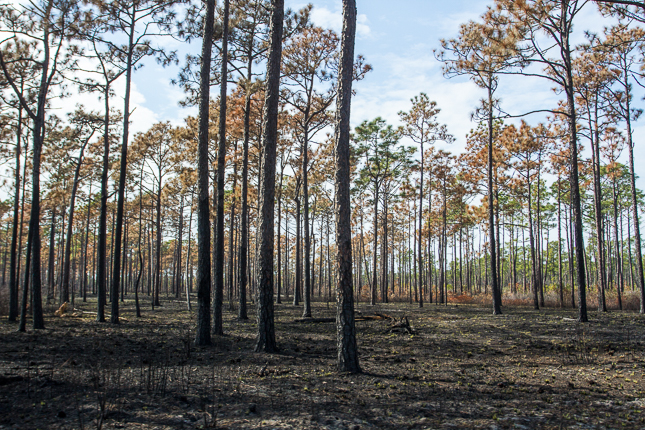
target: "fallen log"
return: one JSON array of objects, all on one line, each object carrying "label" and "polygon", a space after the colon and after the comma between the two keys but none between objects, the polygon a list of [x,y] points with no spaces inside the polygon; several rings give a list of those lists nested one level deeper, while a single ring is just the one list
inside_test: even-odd
[{"label": "fallen log", "polygon": [[384,320],[395,321],[397,320],[393,317],[389,315],[380,313],[374,313],[374,315],[372,316],[367,316],[364,318],[375,320]]},{"label": "fallen log", "polygon": [[294,323],[326,323],[335,322],[337,318],[303,318],[299,319],[293,320]]},{"label": "fallen log", "polygon": [[[393,317],[386,314],[378,313],[373,314],[375,315],[363,315],[365,316],[359,314],[355,317],[355,321],[387,321],[396,322],[396,318]],[[329,323],[337,321],[336,320],[335,316],[330,318],[302,318],[293,320],[294,323]]]}]

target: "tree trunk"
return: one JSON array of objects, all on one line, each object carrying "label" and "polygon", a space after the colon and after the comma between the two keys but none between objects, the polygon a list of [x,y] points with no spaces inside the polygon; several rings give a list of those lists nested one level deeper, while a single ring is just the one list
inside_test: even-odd
[{"label": "tree trunk", "polygon": [[191,192],[190,209],[189,221],[188,234],[188,245],[186,263],[186,299],[188,311],[192,310],[190,295],[192,288],[191,281],[188,279],[192,280],[191,259],[192,230],[193,209],[194,195],[194,188]]},{"label": "tree trunk", "polygon": [[[26,142],[25,147],[25,162],[23,162],[23,173],[22,190],[21,203],[18,240],[17,262],[16,279],[16,286],[19,286],[21,279],[21,268],[22,252],[23,248],[22,244],[23,240],[24,218],[25,212],[26,188],[27,163],[26,161],[28,153],[28,142]],[[28,267],[25,268],[25,273],[29,273]]]},{"label": "tree trunk", "polygon": [[[640,292],[640,313],[645,314],[645,279],[643,269],[641,241],[637,196],[638,190],[635,184],[635,175],[631,121],[629,117],[630,113],[627,119],[627,130],[628,146],[629,160],[630,182],[632,213],[632,219],[634,231],[634,239],[635,243],[634,250],[634,258],[636,262],[636,272],[635,276]],[[633,261],[630,257],[630,261]]]},{"label": "tree trunk", "polygon": [[69,302],[69,288],[71,264],[71,243],[72,237],[76,195],[79,181],[81,167],[85,148],[90,138],[88,138],[82,145],[75,170],[71,194],[69,206],[69,215],[66,241],[64,255],[62,286],[63,302]]},{"label": "tree trunk", "polygon": [[202,44],[200,79],[199,125],[198,140],[198,265],[197,269],[198,311],[196,336],[195,345],[203,346],[211,344],[210,325],[210,294],[211,286],[209,197],[208,193],[209,185],[208,163],[209,121],[209,111],[210,71],[214,18],[215,0],[206,0],[206,10],[204,18],[204,26]]},{"label": "tree trunk", "polygon": [[545,307],[542,269],[543,265],[542,250],[543,243],[542,230],[541,201],[541,172],[540,168],[541,162],[541,154],[538,158],[536,196],[536,242],[537,240],[536,249],[536,273],[537,289],[539,294],[540,306]]},{"label": "tree trunk", "polygon": [[265,103],[263,115],[263,131],[262,135],[259,191],[259,219],[258,238],[261,242],[259,246],[259,262],[257,312],[258,318],[258,335],[255,350],[271,353],[277,350],[275,336],[273,299],[274,289],[273,280],[274,216],[277,131],[279,100],[280,68],[282,48],[282,41],[284,10],[284,0],[271,0],[270,37],[270,45],[268,54],[265,97]]},{"label": "tree trunk", "polygon": [[295,243],[296,250],[295,273],[295,277],[294,296],[293,305],[298,307],[301,296],[300,296],[302,285],[302,273],[301,236],[301,232],[300,215],[301,211],[300,204],[300,199],[299,196],[296,200],[296,211],[295,215],[296,219],[296,238],[295,236],[296,244]]},{"label": "tree trunk", "polygon": [[27,253],[26,258],[24,283],[21,304],[19,327],[18,332],[26,332],[26,323],[28,302],[29,292],[30,275],[31,252],[32,232],[33,231],[29,230],[27,242]]},{"label": "tree trunk", "polygon": [[110,147],[109,124],[110,113],[109,106],[109,85],[106,85],[103,94],[105,106],[104,122],[103,151],[103,161],[101,179],[101,202],[100,206],[98,244],[97,255],[98,253],[97,264],[96,282],[97,288],[97,322],[105,322],[104,310],[106,301],[106,277],[107,235],[107,209],[108,189],[109,153]]},{"label": "tree trunk", "polygon": [[115,324],[119,324],[119,310],[118,297],[121,279],[121,246],[123,227],[123,221],[127,167],[127,163],[130,109],[129,110],[132,73],[132,66],[134,47],[134,33],[136,20],[135,19],[137,3],[133,3],[132,8],[132,13],[129,32],[129,39],[126,66],[126,76],[124,101],[123,124],[123,134],[121,150],[120,169],[117,203],[116,224],[114,234],[114,253],[111,290],[111,323]]},{"label": "tree trunk", "polygon": [[[229,221],[228,253],[228,274],[227,278],[228,290],[228,301],[229,311],[233,311],[234,307],[233,302],[235,280],[234,276],[235,272],[235,240],[234,242],[235,234],[235,229],[236,207],[237,200],[236,191],[237,187],[238,165],[236,160],[234,166],[232,192],[232,201],[230,206]],[[237,140],[236,138],[234,148],[234,154],[237,154]]]},{"label": "tree trunk", "polygon": [[158,194],[156,200],[156,238],[155,242],[156,247],[155,256],[156,261],[155,264],[155,279],[153,293],[153,306],[160,306],[160,302],[159,298],[161,287],[161,281],[162,269],[161,265],[162,237],[161,210],[162,187],[161,172],[159,172]]},{"label": "tree trunk", "polygon": [[248,207],[248,172],[250,129],[250,117],[251,101],[250,94],[247,94],[245,102],[244,133],[242,179],[242,185],[241,196],[242,200],[241,219],[241,234],[239,248],[238,268],[239,286],[239,298],[238,319],[243,320],[248,319],[247,306],[247,287],[248,281],[247,277],[248,255],[248,239],[249,225],[248,216],[249,212]]},{"label": "tree trunk", "polygon": [[214,288],[213,311],[213,335],[223,335],[223,300],[224,278],[224,200],[226,141],[226,113],[227,105],[226,101],[227,93],[228,36],[229,16],[229,0],[224,0],[223,4],[224,8],[222,43],[222,51],[220,93],[219,132],[218,140],[217,173],[217,194],[215,251],[215,273]]},{"label": "tree trunk", "polygon": [[487,168],[488,178],[488,213],[489,233],[490,251],[491,255],[490,264],[492,284],[493,315],[501,315],[501,295],[500,291],[499,280],[497,273],[497,252],[495,230],[495,223],[493,177],[493,119],[492,76],[489,75],[488,90],[488,121],[488,143],[487,148],[488,164]]},{"label": "tree trunk", "polygon": [[281,304],[282,284],[282,274],[283,270],[281,263],[281,239],[282,205],[282,197],[283,193],[282,191],[284,171],[284,165],[282,165],[280,176],[278,192],[278,228],[277,235],[278,233],[277,243],[277,292],[276,303]]},{"label": "tree trunk", "polygon": [[605,297],[606,282],[606,266],[604,256],[604,244],[603,235],[604,229],[603,225],[602,204],[602,190],[600,182],[600,156],[597,112],[596,108],[596,117],[594,123],[595,129],[591,129],[592,162],[594,189],[594,206],[595,224],[597,244],[596,251],[597,274],[598,278],[597,284],[598,294],[598,310],[601,312],[607,312]]},{"label": "tree trunk", "polygon": [[[577,266],[578,293],[579,295],[579,322],[588,322],[586,299],[586,285],[584,253],[583,225],[582,218],[581,202],[579,186],[578,163],[577,127],[572,70],[571,54],[569,46],[569,33],[565,32],[563,43],[565,45],[563,51],[563,58],[566,68],[566,84],[565,89],[567,101],[569,128],[569,142],[571,155],[570,170],[571,175],[570,177],[572,201],[573,212],[574,218],[573,222],[574,230],[574,242]],[[562,9],[562,16],[567,12]]]},{"label": "tree trunk", "polygon": [[82,288],[83,302],[86,302],[88,277],[87,276],[87,262],[88,256],[87,251],[88,247],[91,209],[92,196],[91,192],[92,186],[92,181],[90,181],[88,196],[88,202],[86,223],[85,234],[85,238],[83,248],[83,273]]},{"label": "tree trunk", "polygon": [[[58,291],[59,293],[59,302],[61,305],[63,301],[63,291],[62,286],[63,274],[64,252],[65,230],[66,224],[65,224],[67,212],[63,209],[62,213],[60,230],[57,249],[55,250],[56,256],[55,260],[58,265],[58,276],[52,276],[58,279],[48,287],[48,295],[47,300],[53,299],[54,293],[56,288],[55,287],[58,283],[59,287]],[[66,207],[66,202],[62,201],[62,206]],[[52,273],[56,274],[56,271],[52,269]],[[55,265],[51,267],[55,267]]]},{"label": "tree trunk", "polygon": [[42,147],[44,128],[44,110],[45,96],[43,93],[39,98],[39,101],[42,95],[42,102],[43,106],[42,113],[35,122],[33,150],[33,157],[32,174],[33,178],[32,193],[32,204],[29,228],[31,239],[31,279],[32,291],[33,329],[44,329],[44,323],[41,292],[42,288],[41,281],[41,250],[40,227],[40,171]]},{"label": "tree trunk", "polygon": [[20,105],[18,113],[18,121],[16,134],[17,138],[16,145],[15,190],[13,210],[13,216],[12,235],[10,253],[9,296],[9,312],[8,321],[15,322],[18,316],[18,288],[19,280],[17,276],[18,257],[17,242],[18,242],[19,218],[20,186],[21,181],[20,172],[21,139],[22,135],[22,106]]},{"label": "tree trunk", "polygon": [[377,262],[378,231],[378,202],[379,196],[378,187],[375,185],[374,204],[373,231],[374,236],[373,255],[372,278],[373,279],[371,287],[371,298],[370,305],[374,306],[376,304],[377,296],[378,275]]},{"label": "tree trunk", "polygon": [[388,203],[387,194],[385,194],[384,204],[383,227],[383,239],[381,247],[382,251],[381,260],[382,269],[381,290],[381,298],[383,303],[388,303],[388,234]]},{"label": "tree trunk", "polygon": [[618,208],[617,203],[616,182],[614,178],[612,182],[613,212],[613,220],[614,238],[616,258],[616,285],[618,306],[621,311],[622,309],[622,298],[621,294],[623,287],[622,262],[618,229]]},{"label": "tree trunk", "polygon": [[343,29],[341,39],[341,52],[337,106],[334,155],[335,159],[335,198],[336,220],[337,268],[337,315],[336,319],[337,331],[338,366],[339,371],[357,373],[361,371],[359,364],[356,337],[352,280],[351,226],[350,175],[350,108],[351,104],[355,33],[356,29],[356,9],[355,0],[343,0]]},{"label": "tree trunk", "polygon": [[[303,318],[311,317],[311,243],[309,227],[309,211],[308,178],[308,132],[305,128],[302,149],[302,164],[303,186],[304,216],[304,279]],[[308,111],[305,115],[305,121],[307,121]]]},{"label": "tree trunk", "polygon": [[179,215],[178,237],[177,252],[176,275],[176,282],[175,290],[176,298],[179,299],[182,285],[182,256],[183,234],[183,227],[184,221],[183,217],[184,213],[184,196],[182,193],[181,197]]},{"label": "tree trunk", "polygon": [[56,211],[56,207],[54,204],[51,211],[50,236],[49,246],[48,267],[48,277],[47,282],[49,290],[53,292],[55,265],[55,227]]},{"label": "tree trunk", "polygon": [[561,227],[561,182],[559,174],[557,181],[558,188],[557,199],[558,225],[557,223],[558,233],[558,276],[559,298],[559,302],[560,308],[564,306],[563,280],[562,265],[562,250]]}]

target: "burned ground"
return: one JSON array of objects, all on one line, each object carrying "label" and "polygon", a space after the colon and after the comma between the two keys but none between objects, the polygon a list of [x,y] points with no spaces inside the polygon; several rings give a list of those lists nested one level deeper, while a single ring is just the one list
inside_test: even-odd
[{"label": "burned ground", "polygon": [[[195,322],[183,303],[168,301],[154,311],[144,310],[141,320],[133,316],[133,304],[126,301],[122,324],[96,323],[91,312],[78,317],[55,317],[52,309],[47,309],[46,330],[16,333],[17,325],[0,321],[0,428],[35,429],[122,428],[153,429],[232,428],[355,429],[494,428],[645,428],[645,317],[632,312],[591,313],[590,324],[577,324],[575,310],[504,308],[503,316],[492,316],[490,309],[472,305],[419,307],[403,303],[357,307],[361,315],[407,316],[415,334],[388,330],[393,323],[389,318],[357,321],[362,375],[346,375],[337,373],[334,322],[298,322],[302,308],[276,304],[276,325],[279,354],[268,355],[253,352],[255,323],[236,321],[234,312],[225,312],[225,337],[215,338],[213,347],[195,348],[193,342]],[[334,317],[333,305],[314,303],[314,315],[321,319]],[[89,303],[76,306],[90,312],[95,304]]]}]

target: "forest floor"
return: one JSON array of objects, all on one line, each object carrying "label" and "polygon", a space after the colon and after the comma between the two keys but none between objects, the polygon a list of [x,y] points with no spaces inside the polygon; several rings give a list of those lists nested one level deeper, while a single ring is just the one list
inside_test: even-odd
[{"label": "forest floor", "polygon": [[[346,375],[336,372],[335,323],[300,323],[301,308],[283,304],[276,306],[276,331],[280,354],[253,353],[255,334],[253,307],[249,308],[251,320],[240,323],[232,312],[225,312],[225,337],[216,338],[214,347],[194,348],[193,343],[195,321],[183,303],[165,300],[155,311],[144,309],[142,319],[135,318],[131,301],[125,304],[122,324],[96,323],[90,312],[78,317],[55,317],[48,308],[45,330],[16,333],[16,325],[0,319],[0,429],[94,429],[101,428],[152,429],[222,428],[227,429],[408,429],[443,428],[645,428],[645,317],[633,312],[590,313],[589,324],[576,323],[576,310],[504,308],[504,316],[492,316],[490,309],[472,305],[419,307],[400,303],[372,307],[361,304],[357,306],[362,315],[386,314],[395,317],[407,316],[416,334],[390,332],[390,319],[356,322],[363,375]],[[334,317],[334,306],[314,302],[314,317]],[[93,311],[95,302],[78,305],[88,312]]]}]

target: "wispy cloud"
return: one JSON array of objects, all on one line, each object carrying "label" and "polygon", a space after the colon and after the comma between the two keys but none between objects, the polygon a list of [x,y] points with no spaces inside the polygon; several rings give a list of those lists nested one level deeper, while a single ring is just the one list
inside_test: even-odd
[{"label": "wispy cloud", "polygon": [[[325,28],[331,29],[339,33],[342,31],[342,24],[343,20],[342,15],[342,10],[338,8],[332,10],[325,7],[314,7],[311,16],[312,21],[318,26]],[[368,17],[364,14],[359,14],[357,17],[357,24],[356,29],[358,38],[371,36],[371,30]]]}]

